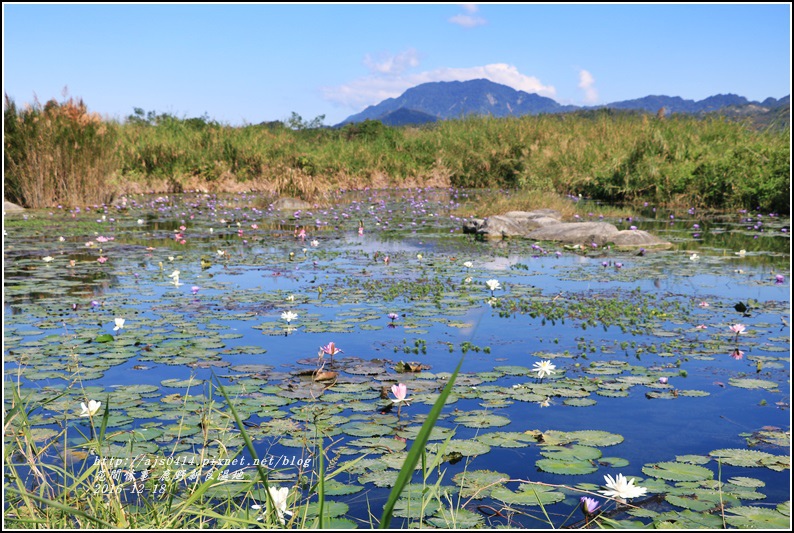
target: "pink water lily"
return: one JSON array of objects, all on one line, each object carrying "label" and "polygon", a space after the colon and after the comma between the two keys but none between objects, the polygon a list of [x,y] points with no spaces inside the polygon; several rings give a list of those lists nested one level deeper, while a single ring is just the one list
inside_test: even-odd
[{"label": "pink water lily", "polygon": [[319,349],[321,350],[320,354],[324,355],[326,354],[332,357],[337,354],[343,352],[342,350],[337,348],[333,342],[329,342],[326,346],[323,346]]},{"label": "pink water lily", "polygon": [[740,334],[744,333],[744,332],[746,328],[744,325],[740,324],[735,324],[731,326],[730,325],[730,330],[738,336]]},{"label": "pink water lily", "polygon": [[407,392],[407,386],[402,383],[398,383],[400,384],[393,385],[391,389],[396,399],[391,401],[395,404],[408,403],[410,400],[410,398],[406,398]]}]

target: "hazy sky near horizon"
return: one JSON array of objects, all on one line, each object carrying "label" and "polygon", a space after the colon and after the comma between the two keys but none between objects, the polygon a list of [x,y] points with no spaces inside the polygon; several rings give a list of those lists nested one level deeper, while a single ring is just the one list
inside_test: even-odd
[{"label": "hazy sky near horizon", "polygon": [[3,91],[18,104],[62,98],[66,87],[70,96],[82,98],[90,110],[120,121],[136,108],[187,117],[206,116],[233,125],[285,119],[294,111],[307,120],[325,114],[325,125],[334,125],[372,105],[424,82],[483,78],[551,98],[562,104],[595,105],[658,94],[699,100],[715,94],[734,93],[755,101],[791,94],[791,8],[789,3],[751,4],[640,4],[633,5],[519,4],[167,4],[3,4]]}]

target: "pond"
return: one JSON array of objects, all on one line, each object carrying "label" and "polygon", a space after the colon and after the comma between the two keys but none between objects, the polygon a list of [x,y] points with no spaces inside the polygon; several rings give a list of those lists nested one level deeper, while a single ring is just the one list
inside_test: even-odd
[{"label": "pond", "polygon": [[[325,472],[323,511],[327,527],[374,528],[414,439],[459,362],[462,366],[428,442],[426,455],[395,507],[391,527],[580,527],[584,525],[787,528],[790,523],[790,219],[767,213],[674,213],[646,206],[625,219],[602,218],[624,230],[633,225],[673,242],[671,250],[641,253],[524,240],[482,241],[464,233],[455,209],[475,196],[463,190],[410,189],[341,192],[327,207],[275,212],[266,196],[193,194],[129,198],[124,207],[102,206],[29,212],[4,218],[4,408],[10,410],[17,390],[28,415],[5,419],[5,445],[19,447],[25,423],[43,464],[65,464],[90,491],[101,492],[115,483],[129,506],[170,493],[183,498],[213,474],[218,480],[202,497],[235,504],[226,517],[245,515],[265,500],[241,426],[274,486],[289,488],[289,526],[309,526],[320,511],[316,485],[321,466]],[[42,480],[30,463],[6,454],[4,485],[36,489]],[[619,501],[605,497],[605,476],[622,475],[643,489]],[[583,495],[599,501],[593,513],[582,512]],[[600,219],[583,204],[579,219]],[[409,401],[394,397],[403,383]]]}]

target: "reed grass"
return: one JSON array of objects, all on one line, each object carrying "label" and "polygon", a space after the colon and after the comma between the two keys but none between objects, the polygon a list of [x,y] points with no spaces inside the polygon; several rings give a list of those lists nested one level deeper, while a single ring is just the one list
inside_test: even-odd
[{"label": "reed grass", "polygon": [[103,121],[97,114],[89,113],[83,101],[70,98],[60,103],[52,99],[42,106],[38,101],[20,110],[6,95],[4,114],[4,186],[6,198],[30,207],[48,207],[61,203],[69,205],[110,202],[116,190],[112,184],[119,167],[119,158],[116,150],[118,126],[114,123]]},{"label": "reed grass", "polygon": [[87,111],[82,101],[67,100],[21,110],[6,96],[6,187],[9,197],[28,206],[47,206],[55,203],[85,203],[94,190],[128,192],[176,192],[193,189],[221,192],[243,190],[262,191],[317,201],[340,189],[400,187],[447,187],[528,191],[536,195],[581,196],[612,203],[648,202],[661,207],[748,208],[790,213],[790,146],[788,130],[758,131],[744,124],[721,119],[676,115],[664,118],[643,114],[605,110],[559,115],[526,116],[518,118],[472,117],[417,127],[391,128],[373,120],[336,129],[320,128],[294,130],[278,123],[233,127],[202,118],[183,119],[167,114],[129,117],[124,123],[101,120]]}]

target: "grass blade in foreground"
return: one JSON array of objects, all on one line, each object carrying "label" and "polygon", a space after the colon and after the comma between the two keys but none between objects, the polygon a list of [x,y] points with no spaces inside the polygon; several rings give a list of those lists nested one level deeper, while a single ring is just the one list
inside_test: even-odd
[{"label": "grass blade in foreground", "polygon": [[384,529],[389,528],[395,504],[401,493],[412,477],[414,469],[421,455],[424,451],[431,432],[450,393],[463,362],[463,357],[456,368],[442,392],[430,411],[411,448],[399,473],[395,484],[384,507],[383,513],[380,521],[379,528]]}]

